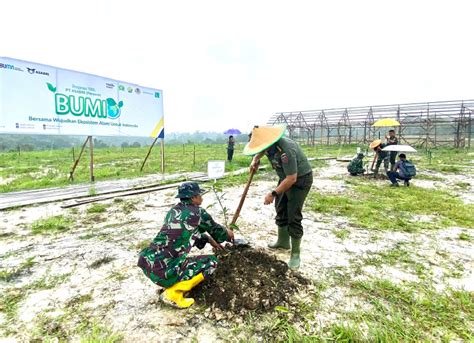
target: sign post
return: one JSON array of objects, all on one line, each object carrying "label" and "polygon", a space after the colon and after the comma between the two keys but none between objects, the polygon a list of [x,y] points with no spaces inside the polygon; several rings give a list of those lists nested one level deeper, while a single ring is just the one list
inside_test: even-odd
[{"label": "sign post", "polygon": [[223,177],[225,172],[225,161],[223,160],[209,160],[208,163],[208,178],[212,180],[213,179],[215,183],[217,181],[216,180]]}]

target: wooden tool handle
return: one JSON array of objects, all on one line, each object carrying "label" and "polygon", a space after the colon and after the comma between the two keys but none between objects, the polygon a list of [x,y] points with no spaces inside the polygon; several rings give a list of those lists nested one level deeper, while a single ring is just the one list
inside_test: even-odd
[{"label": "wooden tool handle", "polygon": [[378,156],[378,152],[375,153],[377,154],[375,154],[372,162],[371,169],[371,171],[374,167],[375,162]]},{"label": "wooden tool handle", "polygon": [[243,193],[241,197],[240,202],[235,213],[231,222],[231,225],[235,224],[240,214],[241,209],[245,200],[249,187],[252,181],[254,175],[256,171],[256,169],[252,169],[250,173],[249,178]]}]

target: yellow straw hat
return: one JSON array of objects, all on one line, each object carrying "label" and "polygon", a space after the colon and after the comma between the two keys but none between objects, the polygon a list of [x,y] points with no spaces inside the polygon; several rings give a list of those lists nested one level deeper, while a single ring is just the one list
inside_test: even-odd
[{"label": "yellow straw hat", "polygon": [[374,140],[370,145],[370,148],[373,149],[380,145],[383,142],[379,139]]},{"label": "yellow straw hat", "polygon": [[281,125],[277,125],[275,126],[264,126],[256,127],[252,130],[252,134],[251,139],[244,148],[243,153],[245,155],[254,155],[259,153],[263,151],[279,140],[284,134],[287,126]]}]

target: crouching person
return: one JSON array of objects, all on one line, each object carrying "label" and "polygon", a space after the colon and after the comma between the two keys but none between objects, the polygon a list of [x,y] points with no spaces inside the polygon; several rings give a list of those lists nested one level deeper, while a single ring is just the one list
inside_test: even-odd
[{"label": "crouching person", "polygon": [[406,155],[402,153],[399,156],[399,160],[394,167],[394,171],[389,171],[387,174],[392,184],[390,185],[393,187],[398,187],[399,185],[397,179],[403,180],[405,185],[405,186],[409,187],[409,182],[416,174],[416,169],[413,163],[406,159]]},{"label": "crouching person", "polygon": [[356,176],[365,172],[365,170],[363,167],[363,160],[364,154],[362,153],[358,153],[356,157],[352,160],[350,162],[347,167],[348,172],[353,176]]},{"label": "crouching person", "polygon": [[215,249],[222,249],[221,243],[225,241],[233,241],[233,232],[216,223],[208,213],[200,206],[203,200],[201,195],[205,193],[194,181],[179,185],[177,198],[181,201],[167,213],[161,229],[149,246],[141,251],[139,256],[138,265],[149,279],[156,284],[166,289],[159,298],[166,303],[179,308],[186,308],[194,304],[194,299],[184,297],[185,294],[213,273],[219,263],[214,255],[187,256],[194,245],[201,249],[209,242]]}]

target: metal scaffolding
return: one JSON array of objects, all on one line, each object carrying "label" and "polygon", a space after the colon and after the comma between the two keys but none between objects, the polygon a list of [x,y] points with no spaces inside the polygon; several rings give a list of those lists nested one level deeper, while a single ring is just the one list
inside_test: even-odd
[{"label": "metal scaffolding", "polygon": [[392,118],[400,122],[400,127],[395,127],[401,144],[408,144],[427,148],[444,146],[460,148],[471,147],[471,139],[474,133],[472,128],[473,122],[474,100],[461,100],[457,101],[444,101],[424,103],[411,103],[407,104],[341,108],[305,111],[281,112],[274,114],[268,122],[269,125],[282,124],[286,125],[291,138],[306,144],[360,144],[364,145],[368,144],[374,139],[385,137],[389,128],[375,128],[371,125],[376,121],[383,118]]}]

